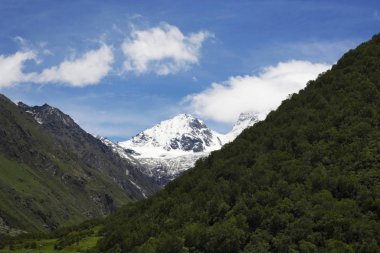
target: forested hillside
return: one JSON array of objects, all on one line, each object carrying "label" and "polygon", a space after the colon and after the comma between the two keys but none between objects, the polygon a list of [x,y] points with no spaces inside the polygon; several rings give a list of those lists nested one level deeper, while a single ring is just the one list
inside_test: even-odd
[{"label": "forested hillside", "polygon": [[198,161],[195,167],[176,180],[168,184],[165,189],[153,197],[128,206],[105,221],[105,227],[101,233],[104,237],[98,244],[97,250],[103,252],[218,252],[222,253],[243,252],[380,252],[380,234],[380,41],[380,35],[376,35],[371,40],[348,52],[328,71],[322,74],[314,81],[310,81],[305,89],[285,100],[277,110],[270,113],[265,120],[244,131],[234,142],[211,154],[207,159]]}]

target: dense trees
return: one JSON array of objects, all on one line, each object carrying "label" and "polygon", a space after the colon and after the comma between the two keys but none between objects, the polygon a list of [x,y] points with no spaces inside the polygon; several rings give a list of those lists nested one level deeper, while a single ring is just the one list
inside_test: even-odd
[{"label": "dense trees", "polygon": [[106,220],[103,232],[104,238],[98,244],[98,250],[113,252],[117,250],[124,252],[221,252],[229,253],[240,252],[380,252],[380,245],[380,93],[380,35],[375,35],[372,40],[347,53],[332,69],[320,75],[317,80],[309,82],[306,88],[282,103],[278,110],[270,113],[266,120],[245,131],[232,143],[202,161],[198,161],[194,169],[190,170],[180,178],[168,184],[164,190],[152,198],[128,206]]}]

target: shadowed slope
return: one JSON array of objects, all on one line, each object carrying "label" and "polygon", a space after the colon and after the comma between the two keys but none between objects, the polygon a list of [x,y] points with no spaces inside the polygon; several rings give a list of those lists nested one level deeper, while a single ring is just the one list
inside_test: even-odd
[{"label": "shadowed slope", "polygon": [[[25,112],[26,105],[19,107],[1,94],[0,102],[0,233],[17,233],[21,230],[28,231],[44,231],[53,230],[62,225],[72,225],[90,218],[103,217],[108,214],[114,212],[116,208],[130,201],[143,198],[143,193],[132,184],[138,182],[145,190],[147,195],[153,193],[157,188],[135,168],[115,155],[101,142],[81,129],[72,119],[55,108],[45,105],[42,109],[50,111],[50,114],[40,115],[40,119],[44,121],[39,124],[32,116],[30,112]],[[126,170],[131,170],[130,175],[126,176]]]}]

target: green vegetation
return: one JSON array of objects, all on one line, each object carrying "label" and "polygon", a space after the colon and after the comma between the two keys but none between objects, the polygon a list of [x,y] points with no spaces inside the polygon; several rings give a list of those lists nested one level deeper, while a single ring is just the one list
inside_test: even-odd
[{"label": "green vegetation", "polygon": [[[58,110],[47,106],[42,106],[47,112],[42,125],[37,123],[31,115],[0,94],[0,224],[0,234],[14,235],[26,232],[49,232],[63,226],[70,226],[87,220],[106,216],[122,205],[143,197],[142,193],[130,182],[131,178],[146,190],[146,194],[152,193],[155,189],[152,183],[128,163],[116,155],[97,139],[83,131],[72,119]],[[129,176],[125,174],[126,168],[130,171]]]},{"label": "green vegetation", "polygon": [[165,189],[151,198],[126,206],[122,210],[106,219],[104,228],[100,233],[105,237],[99,241],[96,250],[103,252],[192,252],[224,253],[245,252],[380,252],[380,57],[380,35],[375,35],[372,40],[347,53],[332,69],[319,76],[317,80],[309,82],[306,88],[282,103],[278,110],[271,112],[265,120],[244,131],[234,142],[211,154],[207,159],[198,161],[195,167],[176,180],[168,184]]},{"label": "green vegetation", "polygon": [[91,221],[87,221],[75,226],[61,228],[50,234],[41,234],[36,233],[28,234],[23,234],[16,237],[11,237],[7,235],[0,235],[0,253],[19,252],[37,252],[41,253],[50,252],[85,252],[95,246],[98,240],[102,238],[98,233],[101,228],[99,220],[93,220]]},{"label": "green vegetation", "polygon": [[[25,164],[10,160],[0,154],[0,188],[2,193],[0,196],[0,216],[10,225],[2,229],[2,232],[7,232],[18,231],[12,228],[16,228],[28,231],[44,231],[57,228],[60,224],[69,225],[73,225],[92,217],[102,216],[101,212],[102,206],[92,202],[91,198],[88,194],[105,191],[105,189],[113,191],[113,197],[118,205],[125,203],[129,200],[127,193],[123,193],[121,189],[109,182],[99,180],[96,186],[102,189],[91,189],[91,184],[82,189],[74,188],[72,184],[66,185],[62,184],[59,177],[55,177],[49,173],[45,173],[31,168]],[[100,179],[103,177],[97,172],[93,173]],[[89,212],[93,212],[92,216]]]},{"label": "green vegetation", "polygon": [[25,240],[19,243],[15,243],[7,246],[4,249],[0,250],[1,253],[27,252],[36,253],[52,253],[50,252],[58,253],[56,252],[63,253],[85,252],[95,246],[97,242],[101,237],[95,236],[86,236],[72,244],[68,245],[61,249],[56,249],[57,239],[52,239],[30,240]]}]

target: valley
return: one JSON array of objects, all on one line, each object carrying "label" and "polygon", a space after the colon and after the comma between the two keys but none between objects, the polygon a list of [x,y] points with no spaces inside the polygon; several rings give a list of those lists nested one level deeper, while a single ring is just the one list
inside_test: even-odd
[{"label": "valley", "polygon": [[278,0],[171,1],[97,0],[58,1],[43,0],[0,0],[0,253],[354,253],[380,253],[380,0],[310,1]]}]

